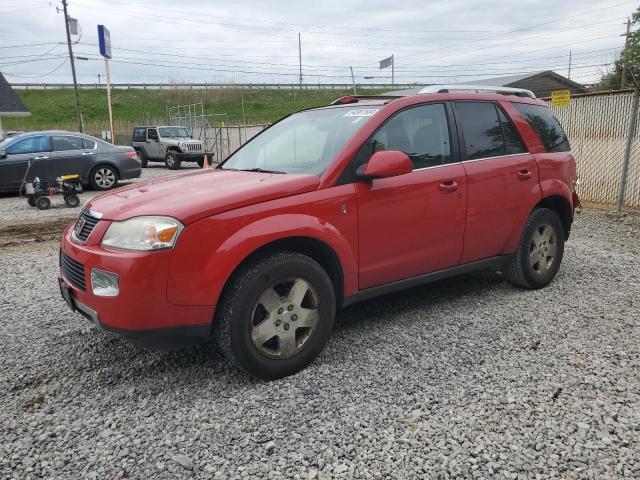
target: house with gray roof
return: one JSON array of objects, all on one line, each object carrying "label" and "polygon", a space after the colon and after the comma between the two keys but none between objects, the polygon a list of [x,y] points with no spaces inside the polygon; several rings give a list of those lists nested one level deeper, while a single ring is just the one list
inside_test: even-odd
[{"label": "house with gray roof", "polygon": [[30,116],[31,112],[27,108],[1,73],[0,74],[0,138],[2,138],[2,117],[19,117]]},{"label": "house with gray roof", "polygon": [[[573,94],[583,93],[587,92],[587,87],[555,72],[550,70],[523,74],[459,82],[455,84],[457,85],[497,86],[501,87],[520,88],[532,91],[539,98],[549,97],[554,90],[568,90]],[[389,92],[390,95],[406,96],[416,94],[423,87],[418,88]]]}]

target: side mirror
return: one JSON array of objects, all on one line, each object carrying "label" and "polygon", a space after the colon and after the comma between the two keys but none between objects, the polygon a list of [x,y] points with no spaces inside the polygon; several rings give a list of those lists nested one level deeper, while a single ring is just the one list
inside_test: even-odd
[{"label": "side mirror", "polygon": [[8,155],[6,151],[4,150],[0,150],[0,159],[8,158],[7,157]]},{"label": "side mirror", "polygon": [[401,151],[393,150],[386,151],[382,150],[374,153],[366,164],[360,166],[357,171],[357,178],[363,180],[369,180],[379,178],[387,178],[401,175],[412,172],[413,166],[411,161],[408,155]]}]

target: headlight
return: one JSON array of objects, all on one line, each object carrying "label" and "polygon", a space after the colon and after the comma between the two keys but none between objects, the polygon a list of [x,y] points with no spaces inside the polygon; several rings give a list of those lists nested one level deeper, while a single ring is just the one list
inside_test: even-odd
[{"label": "headlight", "polygon": [[105,234],[101,243],[102,246],[130,250],[138,250],[142,251],[174,248],[173,247],[180,233],[184,227],[180,222],[172,218],[166,217],[135,217],[127,220],[118,222],[116,221],[112,222]]}]

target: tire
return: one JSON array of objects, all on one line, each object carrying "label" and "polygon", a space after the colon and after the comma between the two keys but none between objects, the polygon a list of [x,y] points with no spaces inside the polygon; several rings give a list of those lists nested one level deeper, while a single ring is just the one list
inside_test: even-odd
[{"label": "tire", "polygon": [[90,185],[94,190],[105,191],[117,187],[118,178],[118,174],[114,167],[107,165],[98,165],[91,170],[90,177]]},{"label": "tire", "polygon": [[199,158],[196,162],[199,167],[199,168],[203,168],[204,164],[204,158],[200,159]]},{"label": "tire", "polygon": [[558,272],[562,261],[564,249],[564,230],[560,219],[554,211],[546,208],[533,210],[523,231],[517,251],[504,267],[504,274],[507,281],[512,284],[521,287],[531,289],[539,289],[549,284]]},{"label": "tire", "polygon": [[36,202],[35,197],[31,196],[30,195],[27,199],[28,205],[31,207],[36,207]]},{"label": "tire", "polygon": [[143,168],[147,168],[148,164],[148,161],[143,152],[139,150],[136,150],[136,155],[140,163],[142,169]]},{"label": "tire", "polygon": [[219,347],[227,358],[240,368],[253,375],[263,379],[276,379],[290,375],[304,368],[319,354],[331,335],[334,321],[336,305],[333,285],[326,271],[316,262],[307,256],[291,252],[280,252],[261,257],[243,266],[233,276],[223,294],[214,319],[213,335]]},{"label": "tire", "polygon": [[63,198],[66,206],[70,208],[75,208],[79,206],[80,204],[80,200],[78,196],[76,195],[69,195]]},{"label": "tire", "polygon": [[176,170],[180,168],[181,164],[181,160],[178,159],[176,151],[170,150],[166,152],[165,160],[165,164],[168,169],[172,170]]},{"label": "tire", "polygon": [[46,210],[50,208],[51,204],[51,202],[49,198],[45,196],[41,196],[36,199],[35,202],[36,207],[40,210]]}]

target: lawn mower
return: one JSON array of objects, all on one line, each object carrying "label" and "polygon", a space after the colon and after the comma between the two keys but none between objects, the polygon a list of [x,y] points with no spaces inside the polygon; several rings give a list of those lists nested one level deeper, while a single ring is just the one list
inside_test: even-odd
[{"label": "lawn mower", "polygon": [[51,204],[50,196],[58,195],[62,195],[66,206],[72,208],[80,206],[80,200],[77,194],[82,192],[82,183],[80,175],[72,174],[74,175],[64,175],[56,178],[55,182],[48,182],[42,181],[36,176],[32,182],[26,184],[26,195],[29,206],[36,207],[40,210],[45,210],[50,208]]}]

